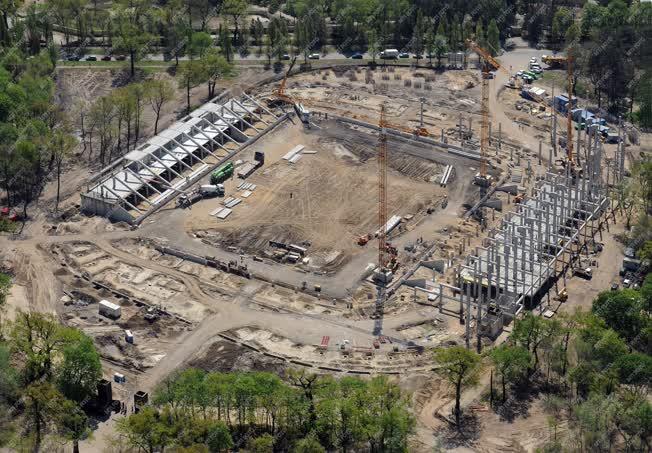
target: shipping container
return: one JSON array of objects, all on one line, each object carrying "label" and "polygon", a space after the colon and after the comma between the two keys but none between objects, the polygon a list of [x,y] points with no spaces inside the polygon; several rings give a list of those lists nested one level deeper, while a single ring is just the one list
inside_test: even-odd
[{"label": "shipping container", "polygon": [[110,302],[106,300],[102,300],[99,304],[99,314],[107,317],[115,319],[120,318],[121,314],[121,307],[118,305]]}]

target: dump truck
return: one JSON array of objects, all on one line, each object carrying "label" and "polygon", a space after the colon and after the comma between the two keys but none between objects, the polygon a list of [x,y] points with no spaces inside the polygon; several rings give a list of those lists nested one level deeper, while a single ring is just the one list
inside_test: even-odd
[{"label": "dump truck", "polygon": [[234,170],[234,166],[232,161],[221,166],[212,173],[210,179],[210,183],[213,185],[221,184],[233,175]]}]

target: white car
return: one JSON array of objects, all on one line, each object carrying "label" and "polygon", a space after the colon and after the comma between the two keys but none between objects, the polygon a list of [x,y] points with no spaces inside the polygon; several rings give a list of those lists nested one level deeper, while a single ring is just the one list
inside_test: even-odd
[{"label": "white car", "polygon": [[312,59],[316,60],[320,59],[320,54],[316,53],[313,53],[308,56],[309,59]]},{"label": "white car", "polygon": [[538,61],[536,57],[531,57],[530,62],[531,63],[537,63],[537,61]]}]

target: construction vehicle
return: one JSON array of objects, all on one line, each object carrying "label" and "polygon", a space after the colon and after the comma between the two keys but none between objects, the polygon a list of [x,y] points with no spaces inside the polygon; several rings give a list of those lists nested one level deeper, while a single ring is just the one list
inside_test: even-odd
[{"label": "construction vehicle", "polygon": [[592,268],[589,267],[585,268],[581,267],[579,268],[575,268],[573,271],[574,275],[576,275],[585,279],[590,280],[592,279]]},{"label": "construction vehicle", "polygon": [[211,184],[215,185],[220,184],[232,176],[234,171],[234,166],[232,162],[228,162],[217,169],[211,174],[210,180]]},{"label": "construction vehicle", "polygon": [[568,61],[567,57],[563,56],[543,55],[541,61],[547,65],[551,68],[556,69],[563,69],[567,67]]},{"label": "construction vehicle", "polygon": [[371,234],[368,234],[358,237],[357,242],[357,244],[361,246],[365,246],[372,238],[372,236]]},{"label": "construction vehicle", "polygon": [[566,302],[568,298],[568,293],[566,288],[564,288],[552,299],[562,302]]},{"label": "construction vehicle", "polygon": [[485,189],[491,185],[491,176],[487,174],[487,169],[486,156],[488,155],[489,139],[489,119],[490,115],[489,108],[489,78],[487,74],[495,70],[503,68],[492,56],[492,55],[470,39],[466,41],[467,46],[479,56],[482,62],[481,67],[482,76],[481,125],[480,156],[480,169],[474,179],[474,183],[481,187],[481,196],[483,196]]}]

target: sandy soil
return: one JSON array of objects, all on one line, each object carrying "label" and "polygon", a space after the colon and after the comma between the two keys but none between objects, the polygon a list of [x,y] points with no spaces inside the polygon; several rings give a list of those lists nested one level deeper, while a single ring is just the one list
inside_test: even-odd
[{"label": "sandy soil", "polygon": [[[249,152],[260,149],[266,153],[266,165],[246,181],[257,185],[253,194],[236,207],[231,215],[223,222],[208,215],[220,206],[220,199],[214,199],[198,203],[187,213],[186,228],[190,231],[200,231],[207,241],[225,246],[235,246],[249,253],[258,254],[268,247],[269,240],[298,244],[308,244],[311,267],[332,269],[344,263],[361,248],[356,244],[356,237],[375,231],[377,227],[375,211],[377,200],[377,165],[374,148],[363,142],[356,144],[337,138],[337,129],[316,132],[306,133],[298,126],[285,125],[269,134]],[[446,191],[434,183],[443,168],[437,164],[397,153],[390,158],[388,205],[388,215],[414,215],[439,201]],[[304,155],[295,165],[280,158],[297,145],[304,145],[306,150],[318,152]],[[228,195],[242,196],[236,187],[241,181],[235,178],[226,185]]]}]

